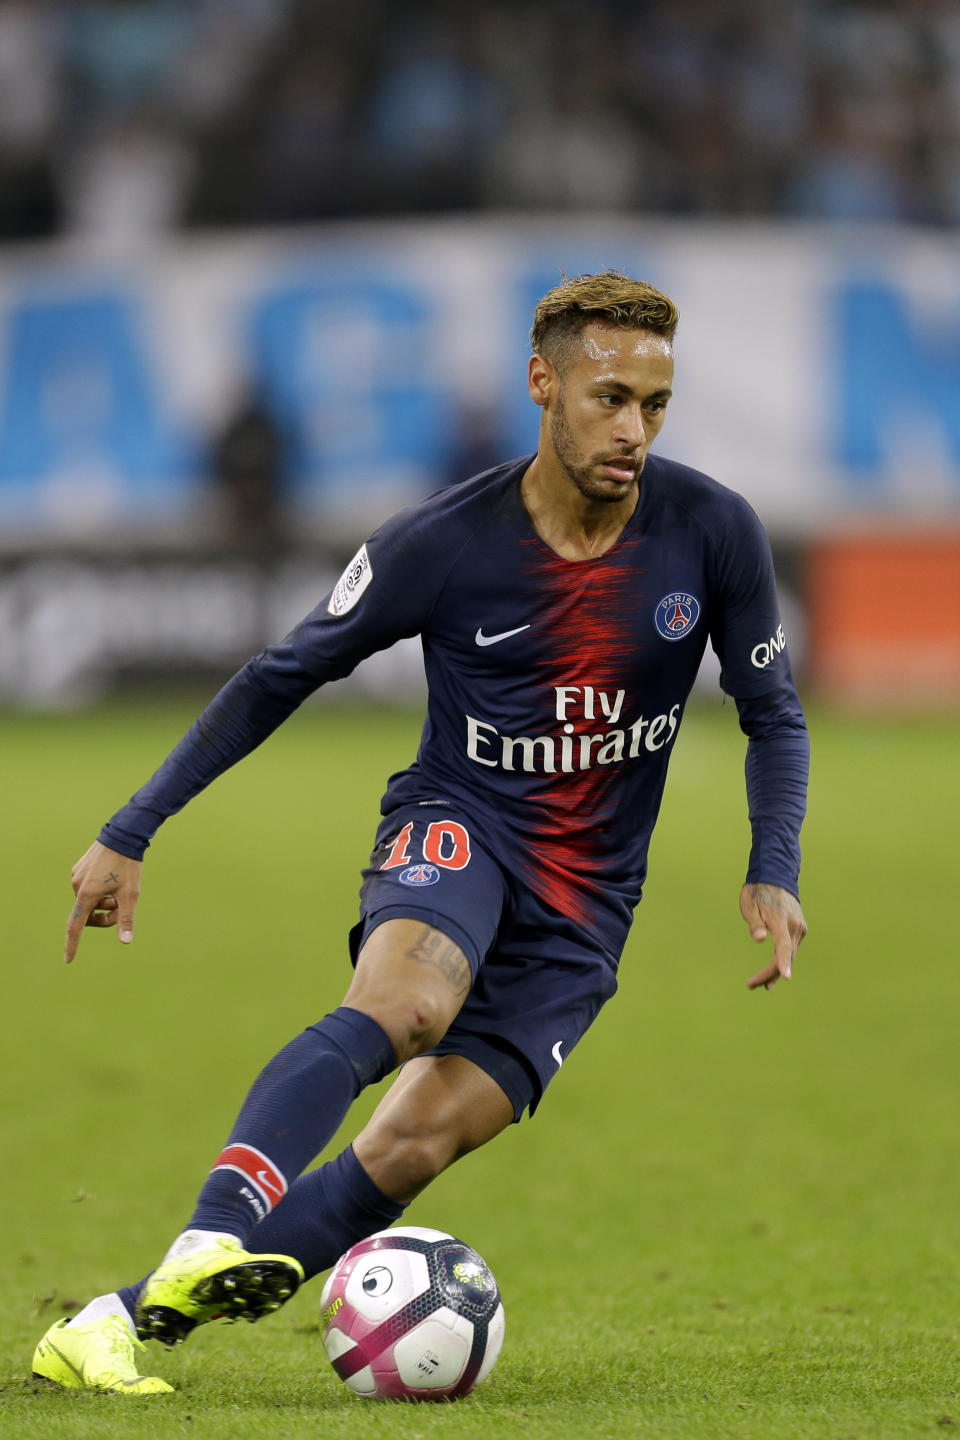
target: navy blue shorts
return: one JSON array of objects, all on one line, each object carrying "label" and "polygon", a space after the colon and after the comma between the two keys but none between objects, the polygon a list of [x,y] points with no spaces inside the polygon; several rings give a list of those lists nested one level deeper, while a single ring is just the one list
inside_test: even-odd
[{"label": "navy blue shorts", "polygon": [[517,1121],[527,1107],[532,1114],[551,1080],[617,987],[617,958],[584,935],[578,926],[509,875],[470,833],[469,821],[449,806],[415,805],[394,812],[381,823],[361,890],[361,919],[350,936],[353,960],[375,927],[392,918],[415,918],[443,932],[462,949],[471,964],[473,982],[469,995],[441,1042],[427,1053],[464,1055],[490,1074],[511,1099]]}]

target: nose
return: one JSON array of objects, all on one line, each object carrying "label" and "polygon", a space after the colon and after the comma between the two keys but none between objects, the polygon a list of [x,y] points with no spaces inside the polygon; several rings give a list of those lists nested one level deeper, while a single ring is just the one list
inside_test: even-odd
[{"label": "nose", "polygon": [[633,449],[645,449],[646,436],[641,406],[623,405],[617,412],[617,423],[615,427],[614,438],[617,443],[628,446]]}]

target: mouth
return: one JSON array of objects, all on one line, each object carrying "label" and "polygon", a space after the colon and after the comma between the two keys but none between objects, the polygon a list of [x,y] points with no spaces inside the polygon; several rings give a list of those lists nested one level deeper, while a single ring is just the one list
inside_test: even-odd
[{"label": "mouth", "polygon": [[628,484],[635,482],[638,477],[639,469],[637,463],[627,457],[621,456],[610,458],[601,462],[600,467],[609,478],[619,483]]}]

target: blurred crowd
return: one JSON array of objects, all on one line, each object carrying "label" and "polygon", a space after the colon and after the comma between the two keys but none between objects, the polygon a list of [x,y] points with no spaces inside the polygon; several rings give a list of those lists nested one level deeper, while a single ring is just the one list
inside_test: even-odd
[{"label": "blurred crowd", "polygon": [[506,208],[895,220],[946,225],[960,223],[960,3],[956,0],[526,0],[484,0],[474,7],[451,0],[0,0],[0,238],[11,241],[66,232],[137,237],[168,229],[298,222],[324,218]]}]

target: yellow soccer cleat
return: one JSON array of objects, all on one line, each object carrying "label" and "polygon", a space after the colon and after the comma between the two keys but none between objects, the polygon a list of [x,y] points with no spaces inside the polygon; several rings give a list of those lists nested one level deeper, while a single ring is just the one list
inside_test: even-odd
[{"label": "yellow soccer cleat", "polygon": [[220,1237],[204,1247],[164,1261],[148,1279],[137,1304],[136,1323],[139,1335],[172,1346],[183,1340],[195,1326],[216,1318],[256,1320],[281,1307],[297,1290],[305,1275],[299,1263],[290,1256],[250,1254],[234,1237]]},{"label": "yellow soccer cleat", "polygon": [[142,1376],[137,1372],[135,1350],[145,1351],[145,1345],[134,1336],[120,1314],[110,1314],[92,1321],[71,1326],[66,1318],[52,1326],[39,1342],[33,1357],[33,1376],[70,1389],[79,1388],[135,1395],[171,1394],[174,1388],[157,1376]]}]

